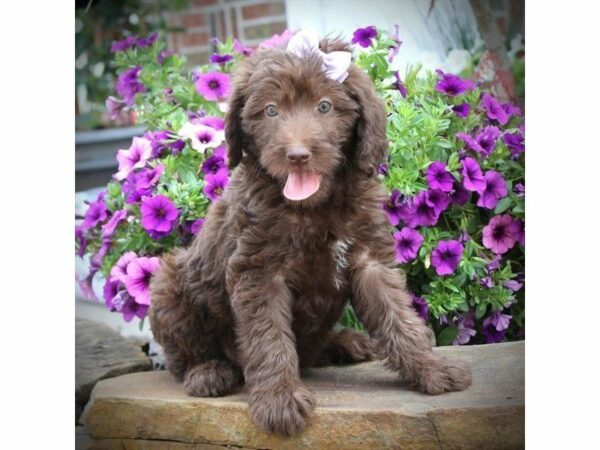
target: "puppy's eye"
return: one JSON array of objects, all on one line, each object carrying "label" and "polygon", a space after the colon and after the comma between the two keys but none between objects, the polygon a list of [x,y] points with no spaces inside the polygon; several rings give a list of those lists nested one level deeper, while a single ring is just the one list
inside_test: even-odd
[{"label": "puppy's eye", "polygon": [[266,115],[270,117],[274,117],[278,115],[278,111],[276,106],[274,105],[268,105],[265,109],[265,111]]},{"label": "puppy's eye", "polygon": [[332,106],[330,102],[324,100],[320,102],[319,101],[318,108],[319,112],[323,114],[324,114],[330,111],[331,107]]}]

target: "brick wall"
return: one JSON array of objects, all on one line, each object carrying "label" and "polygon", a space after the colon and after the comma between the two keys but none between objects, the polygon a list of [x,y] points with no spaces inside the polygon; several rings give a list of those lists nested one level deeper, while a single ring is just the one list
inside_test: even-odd
[{"label": "brick wall", "polygon": [[192,64],[202,64],[207,62],[209,56],[215,51],[209,39],[214,36],[223,41],[227,36],[232,35],[240,40],[245,46],[256,47],[260,42],[274,34],[278,34],[285,30],[287,24],[285,6],[285,0],[189,0],[187,8],[180,10],[173,10],[166,13],[166,19],[171,26],[181,28],[185,31],[169,33],[167,37],[167,42],[170,49],[187,57]]}]

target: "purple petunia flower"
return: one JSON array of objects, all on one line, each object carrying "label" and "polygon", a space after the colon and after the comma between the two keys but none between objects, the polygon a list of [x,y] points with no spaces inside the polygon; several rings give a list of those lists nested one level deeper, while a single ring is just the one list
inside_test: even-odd
[{"label": "purple petunia flower", "polygon": [[233,44],[233,48],[235,52],[244,56],[249,56],[253,53],[253,49],[249,47],[244,47],[242,43],[236,38],[235,37]]},{"label": "purple petunia flower", "polygon": [[126,102],[113,96],[109,96],[105,101],[105,105],[108,116],[113,121],[118,119],[123,110],[126,106]]},{"label": "purple petunia flower", "polygon": [[503,283],[503,286],[512,291],[515,292],[519,291],[522,287],[524,285],[516,280],[508,280]]},{"label": "purple petunia flower", "polygon": [[160,130],[158,131],[149,131],[145,133],[143,137],[149,140],[151,144],[152,149],[152,153],[151,158],[156,158],[160,156],[163,151],[168,148],[168,139],[170,138],[168,130]]},{"label": "purple petunia flower", "polygon": [[448,194],[440,190],[436,189],[428,189],[426,195],[426,203],[435,210],[436,214],[440,214],[447,209],[451,202],[450,198]]},{"label": "purple petunia flower", "polygon": [[378,173],[384,176],[388,176],[389,172],[388,171],[388,164],[384,163],[383,164],[379,164],[378,169]]},{"label": "purple petunia flower", "polygon": [[485,190],[486,186],[486,181],[476,160],[469,157],[467,157],[462,160],[462,164],[463,186],[469,191],[481,193]]},{"label": "purple petunia flower", "polygon": [[110,274],[109,280],[122,282],[124,286],[127,276],[127,268],[130,262],[138,258],[134,251],[130,251],[123,254],[112,268]]},{"label": "purple petunia flower", "polygon": [[196,235],[200,232],[202,228],[204,223],[204,219],[200,218],[193,221],[190,226],[190,232]]},{"label": "purple petunia flower", "polygon": [[473,311],[469,311],[464,315],[463,319],[459,321],[457,326],[458,330],[458,334],[453,342],[453,345],[464,345],[468,343],[477,333],[475,329],[475,315]]},{"label": "purple petunia flower", "polygon": [[400,76],[399,71],[395,71],[394,74],[395,78],[395,82],[393,84],[394,87],[399,91],[403,98],[407,98],[407,91],[405,86],[402,81]]},{"label": "purple petunia flower", "polygon": [[117,227],[119,223],[125,220],[127,215],[127,209],[122,209],[115,212],[111,218],[106,224],[102,226],[102,234],[103,238],[109,238],[113,236]]},{"label": "purple petunia flower", "polygon": [[142,66],[137,66],[126,70],[119,75],[116,82],[115,89],[118,95],[123,98],[123,99],[128,106],[133,106],[135,102],[135,94],[146,91],[145,86],[139,82],[139,75],[142,70]]},{"label": "purple petunia flower", "polygon": [[505,337],[505,331],[497,331],[493,324],[488,323],[482,326],[482,335],[486,338],[486,344],[498,343],[503,341]]},{"label": "purple petunia flower", "polygon": [[359,44],[361,47],[365,48],[369,47],[372,43],[372,39],[377,37],[377,31],[375,26],[368,26],[364,28],[359,28],[354,31],[353,36],[351,42],[355,44]]},{"label": "purple petunia flower", "polygon": [[435,225],[439,218],[439,213],[437,212],[435,207],[431,206],[428,202],[427,191],[422,191],[415,196],[408,215],[408,225],[414,228],[417,226],[424,226],[426,227]]},{"label": "purple petunia flower", "polygon": [[157,63],[162,65],[164,63],[165,59],[175,54],[174,53],[172,50],[164,49],[157,55]]},{"label": "purple petunia flower", "polygon": [[146,163],[152,156],[152,147],[151,142],[147,139],[138,137],[134,137],[130,148],[126,150],[119,150],[117,154],[117,159],[119,163],[119,171],[114,176],[115,179],[120,180],[124,179],[135,169],[144,167]]},{"label": "purple petunia flower", "polygon": [[524,138],[523,134],[519,131],[513,133],[505,133],[503,136],[503,140],[508,149],[511,151],[511,155],[513,159],[518,157],[521,153],[525,151]]},{"label": "purple petunia flower", "polygon": [[112,242],[108,238],[103,238],[101,245],[98,251],[92,256],[90,266],[90,274],[87,276],[91,279],[97,270],[102,266],[104,258],[112,246]]},{"label": "purple petunia flower", "polygon": [[475,139],[480,149],[483,156],[488,156],[495,150],[496,146],[496,142],[501,134],[500,130],[497,127],[491,126],[482,129],[480,133],[478,133]]},{"label": "purple petunia flower", "polygon": [[488,289],[493,287],[494,285],[492,278],[488,275],[487,275],[482,278],[481,278],[479,283],[480,285],[488,288]]},{"label": "purple petunia flower", "polygon": [[391,225],[396,226],[402,221],[406,221],[410,211],[410,207],[406,198],[401,194],[399,190],[395,189],[391,193],[390,197],[386,203],[384,203],[383,207],[387,214]]},{"label": "purple petunia flower", "polygon": [[422,318],[426,323],[429,318],[429,308],[426,300],[422,297],[417,296],[411,292],[410,294],[412,299],[412,306],[416,311],[418,316]]},{"label": "purple petunia flower", "polygon": [[286,29],[282,33],[278,35],[276,34],[264,41],[259,44],[259,48],[264,49],[269,49],[273,48],[282,47],[286,45],[290,39],[295,33],[293,31]]},{"label": "purple petunia flower", "polygon": [[519,116],[523,115],[521,109],[517,106],[509,102],[505,103],[504,102],[501,106],[502,108],[508,116],[509,118],[513,116]]},{"label": "purple petunia flower", "polygon": [[493,260],[488,263],[485,269],[487,273],[492,273],[497,270],[498,270],[502,257],[498,254]]},{"label": "purple petunia flower", "polygon": [[452,176],[446,169],[446,164],[440,161],[434,161],[428,166],[426,177],[429,187],[433,189],[438,189],[444,192],[448,192],[452,191],[454,178]]},{"label": "purple petunia flower", "polygon": [[415,259],[424,239],[422,235],[417,231],[408,227],[404,227],[403,229],[393,234],[395,245],[396,261],[400,263],[406,263]]},{"label": "purple petunia flower", "polygon": [[214,128],[216,130],[224,130],[224,121],[222,118],[215,116],[206,116],[199,118],[192,121],[194,123],[196,123]]},{"label": "purple petunia flower", "polygon": [[222,194],[229,182],[229,177],[226,169],[223,169],[214,174],[210,174],[206,175],[204,180],[206,184],[203,191],[207,198],[215,202]]},{"label": "purple petunia flower", "polygon": [[131,35],[119,41],[113,41],[110,49],[111,53],[123,52],[136,45],[136,40],[137,40],[135,36]]},{"label": "purple petunia flower", "polygon": [[80,229],[84,232],[90,229],[95,227],[99,224],[105,221],[108,217],[109,210],[103,198],[90,204],[84,216],[84,220],[80,226]]},{"label": "purple petunia flower", "polygon": [[225,64],[233,60],[233,56],[230,54],[222,54],[224,55],[218,54],[214,54],[210,56],[209,61],[214,64],[224,65]]},{"label": "purple petunia flower", "polygon": [[192,148],[197,151],[203,153],[209,148],[218,147],[224,140],[224,130],[217,130],[211,126],[201,124],[197,124],[190,122],[188,122],[182,126],[178,133],[181,138],[190,139]]},{"label": "purple petunia flower", "polygon": [[496,311],[482,322],[482,333],[486,338],[486,343],[497,343],[503,341],[505,336],[505,331],[508,327],[512,316],[500,313],[500,311]]},{"label": "purple petunia flower", "polygon": [[144,305],[130,299],[124,303],[121,309],[121,313],[123,314],[123,318],[125,322],[129,322],[136,316],[142,320],[148,313],[149,305]]},{"label": "purple petunia flower", "polygon": [[137,47],[139,48],[143,48],[152,46],[157,39],[158,37],[158,32],[155,31],[149,35],[143,38],[138,39],[136,43]]},{"label": "purple petunia flower", "polygon": [[438,81],[435,87],[437,91],[445,94],[451,96],[457,96],[463,93],[471,90],[475,87],[472,81],[463,79],[457,75],[441,73],[442,79]]},{"label": "purple petunia flower", "polygon": [[462,118],[467,118],[470,113],[470,106],[468,103],[464,102],[464,103],[457,105],[453,106],[452,109],[456,115]]},{"label": "purple petunia flower", "polygon": [[431,263],[433,267],[435,267],[437,275],[442,276],[453,274],[460,262],[464,248],[460,242],[455,240],[440,240],[438,244],[431,254]]},{"label": "purple petunia flower", "polygon": [[454,181],[453,184],[453,189],[450,194],[451,203],[457,205],[462,206],[470,200],[471,193],[465,189],[465,188],[460,182]]},{"label": "purple petunia flower", "polygon": [[511,231],[516,241],[523,246],[525,245],[525,234],[524,223],[522,220],[518,219],[513,219],[513,221],[511,225]]},{"label": "purple petunia flower", "polygon": [[141,224],[144,229],[148,231],[154,231],[160,233],[170,233],[179,216],[179,212],[172,201],[167,197],[163,195],[156,195],[152,197],[144,197],[140,208],[141,216]]},{"label": "purple petunia flower", "polygon": [[500,255],[505,253],[515,245],[515,238],[512,231],[513,218],[509,215],[504,214],[492,217],[487,225],[482,229],[482,241],[483,245],[494,253]]},{"label": "purple petunia flower", "polygon": [[202,172],[205,174],[215,174],[221,170],[226,169],[226,165],[224,157],[220,154],[215,153],[204,161],[201,167]]},{"label": "purple petunia flower", "polygon": [[85,233],[82,226],[76,226],[75,229],[76,252],[76,253],[80,258],[84,258],[83,257],[87,248],[88,242],[87,238],[85,237]]},{"label": "purple petunia flower", "polygon": [[525,196],[525,187],[523,183],[518,183],[514,186],[513,190],[516,194],[518,198],[519,197],[521,198]]},{"label": "purple petunia flower", "polygon": [[394,27],[394,31],[390,36],[394,43],[390,48],[390,49],[387,60],[388,60],[388,63],[392,63],[392,62],[398,53],[400,47],[403,42],[404,41],[400,41],[399,36],[399,25],[395,23]]},{"label": "purple petunia flower", "polygon": [[503,108],[501,104],[492,96],[487,93],[483,95],[480,105],[485,112],[490,120],[495,120],[502,125],[504,125],[509,121],[509,116]]},{"label": "purple petunia flower", "polygon": [[198,74],[195,81],[196,90],[207,100],[212,101],[218,101],[228,96],[231,90],[230,77],[225,73],[217,71]]},{"label": "purple petunia flower", "polygon": [[480,196],[477,202],[477,206],[489,209],[494,209],[497,205],[499,200],[507,196],[507,186],[504,179],[500,173],[492,170],[486,172],[484,177],[486,182],[486,186],[483,192],[480,193]]},{"label": "purple petunia flower", "polygon": [[473,137],[468,134],[461,132],[459,132],[455,134],[455,136],[466,144],[466,148],[476,152],[479,153],[483,153],[483,149],[482,149],[477,141]]},{"label": "purple petunia flower", "polygon": [[128,292],[134,298],[136,302],[142,305],[150,305],[150,296],[149,285],[152,274],[160,267],[159,257],[140,257],[131,261],[127,266],[127,274],[125,282],[125,285]]}]

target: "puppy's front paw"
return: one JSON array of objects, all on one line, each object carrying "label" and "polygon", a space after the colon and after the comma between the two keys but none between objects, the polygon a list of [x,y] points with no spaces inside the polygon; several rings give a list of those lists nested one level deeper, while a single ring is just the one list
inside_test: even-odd
[{"label": "puppy's front paw", "polygon": [[284,436],[288,436],[296,434],[303,430],[306,426],[309,418],[315,406],[315,399],[314,394],[305,387],[301,385],[293,386],[279,386],[267,391],[260,390],[252,393],[250,401],[250,413],[255,423],[261,427],[264,431]]},{"label": "puppy's front paw", "polygon": [[461,361],[451,361],[444,358],[440,358],[420,373],[417,381],[418,387],[422,392],[432,395],[435,395],[450,391],[462,391],[472,384],[471,368],[465,363]]}]

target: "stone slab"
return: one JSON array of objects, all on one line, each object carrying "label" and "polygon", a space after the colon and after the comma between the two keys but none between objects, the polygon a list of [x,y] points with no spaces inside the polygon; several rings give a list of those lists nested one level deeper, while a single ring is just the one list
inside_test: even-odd
[{"label": "stone slab", "polygon": [[283,438],[264,433],[251,422],[247,410],[247,395],[244,388],[227,397],[204,399],[188,397],[180,385],[165,371],[132,374],[98,382],[84,414],[83,421],[96,449],[118,448],[137,449],[197,449],[227,447],[254,449],[462,449],[524,449],[524,342],[478,346],[437,348],[435,352],[470,362],[473,370],[473,385],[466,391],[433,396],[411,391],[378,361],[349,366],[340,366],[306,370],[302,377],[317,396],[317,407],[310,426],[298,436]]},{"label": "stone slab", "polygon": [[75,405],[76,423],[83,409],[89,399],[92,389],[99,380],[110,378],[133,372],[147,371],[152,369],[152,363],[150,359],[141,349],[141,343],[123,337],[116,331],[101,323],[84,319],[76,319],[76,374]]}]

